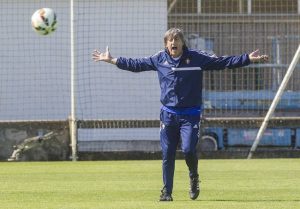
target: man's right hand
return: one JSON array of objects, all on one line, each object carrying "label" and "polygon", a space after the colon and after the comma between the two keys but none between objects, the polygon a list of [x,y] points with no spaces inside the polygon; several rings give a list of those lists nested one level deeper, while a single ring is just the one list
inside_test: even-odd
[{"label": "man's right hand", "polygon": [[102,61],[107,62],[112,64],[116,64],[116,60],[118,59],[112,57],[109,50],[109,49],[108,45],[106,48],[106,52],[103,52],[105,53],[98,51],[100,50],[95,49],[92,54],[92,58],[95,62]]}]

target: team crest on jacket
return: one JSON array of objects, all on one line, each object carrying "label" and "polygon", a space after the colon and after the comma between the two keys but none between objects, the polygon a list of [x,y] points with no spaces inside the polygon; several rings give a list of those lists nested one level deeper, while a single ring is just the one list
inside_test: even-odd
[{"label": "team crest on jacket", "polygon": [[186,64],[189,64],[191,60],[188,58],[185,60]]}]

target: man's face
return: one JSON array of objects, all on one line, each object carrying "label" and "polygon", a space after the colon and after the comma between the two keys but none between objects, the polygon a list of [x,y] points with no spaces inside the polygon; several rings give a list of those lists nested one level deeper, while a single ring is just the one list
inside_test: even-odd
[{"label": "man's face", "polygon": [[175,37],[170,37],[167,41],[166,46],[171,56],[171,57],[176,58],[182,55],[183,51],[183,44],[184,44],[182,40],[177,36],[173,36]]}]

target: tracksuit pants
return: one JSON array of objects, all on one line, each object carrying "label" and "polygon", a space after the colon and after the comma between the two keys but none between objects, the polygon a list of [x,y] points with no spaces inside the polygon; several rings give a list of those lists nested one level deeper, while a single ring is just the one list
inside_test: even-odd
[{"label": "tracksuit pants", "polygon": [[160,132],[160,140],[162,151],[162,158],[163,181],[164,187],[169,194],[172,194],[173,186],[173,182],[175,167],[175,159],[176,151],[180,138],[182,142],[181,144],[181,148],[185,158],[186,163],[189,169],[189,174],[190,178],[198,177],[198,157],[196,152],[196,148],[199,138],[200,119],[200,115],[177,115],[161,109],[160,118],[161,123]]}]

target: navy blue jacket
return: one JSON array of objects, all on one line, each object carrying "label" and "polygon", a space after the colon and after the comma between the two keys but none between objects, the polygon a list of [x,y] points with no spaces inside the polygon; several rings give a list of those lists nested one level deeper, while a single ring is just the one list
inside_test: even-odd
[{"label": "navy blue jacket", "polygon": [[202,51],[186,49],[184,49],[181,58],[177,61],[172,58],[166,50],[158,52],[158,53],[152,56],[143,58],[136,59],[120,57],[117,60],[117,68],[134,72],[151,71],[157,71],[161,90],[161,102],[164,106],[172,108],[185,108],[196,107],[200,108],[202,103],[202,89],[203,71],[212,70],[221,70],[227,68],[231,69],[245,66],[250,64],[250,60],[248,54],[243,54],[239,56],[227,56],[217,57]]}]

